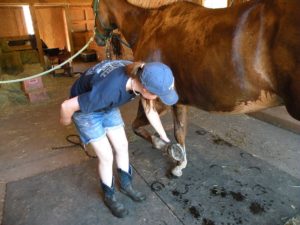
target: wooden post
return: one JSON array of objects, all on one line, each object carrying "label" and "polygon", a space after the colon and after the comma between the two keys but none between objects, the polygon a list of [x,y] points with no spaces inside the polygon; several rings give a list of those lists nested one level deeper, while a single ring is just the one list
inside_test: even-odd
[{"label": "wooden post", "polygon": [[30,12],[32,19],[33,26],[36,40],[39,56],[40,62],[43,68],[45,69],[45,65],[44,54],[42,46],[42,42],[41,42],[39,30],[38,25],[36,14],[35,8],[32,3],[29,6]]},{"label": "wooden post", "polygon": [[66,23],[67,35],[67,44],[68,44],[70,48],[69,50],[71,53],[72,56],[74,53],[74,47],[72,33],[72,28],[70,12],[69,6],[65,6],[64,9],[64,14]]}]

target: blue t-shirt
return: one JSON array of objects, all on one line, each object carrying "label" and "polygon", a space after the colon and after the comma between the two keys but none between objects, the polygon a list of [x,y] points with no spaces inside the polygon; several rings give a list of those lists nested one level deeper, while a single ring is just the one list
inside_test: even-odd
[{"label": "blue t-shirt", "polygon": [[81,112],[87,113],[104,110],[111,108],[120,106],[132,100],[135,96],[133,93],[126,91],[126,84],[129,78],[125,72],[125,66],[133,62],[124,60],[120,60],[108,61],[106,60],[92,67],[83,73],[83,74],[73,85],[71,89],[71,97],[78,96],[78,100]]}]

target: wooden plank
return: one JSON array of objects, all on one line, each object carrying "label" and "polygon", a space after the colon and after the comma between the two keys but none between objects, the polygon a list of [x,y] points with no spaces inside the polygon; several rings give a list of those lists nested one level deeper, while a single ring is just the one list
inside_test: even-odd
[{"label": "wooden plank", "polygon": [[74,46],[74,47],[76,51],[84,46],[86,41],[85,34],[85,32],[73,32],[72,35]]},{"label": "wooden plank", "polygon": [[23,45],[19,46],[9,46],[11,50],[16,51],[27,50],[31,50],[32,49],[31,45]]},{"label": "wooden plank", "polygon": [[5,39],[14,40],[30,40],[31,39],[29,35],[21,35],[19,36],[6,36]]},{"label": "wooden plank", "polygon": [[43,53],[42,44],[40,37],[39,29],[36,14],[35,7],[31,4],[30,6],[29,4],[30,13],[32,18],[32,22],[36,39],[37,46],[39,55],[40,62],[43,68],[45,68],[44,51]]},{"label": "wooden plank", "polygon": [[68,49],[71,53],[72,56],[74,53],[74,45],[72,35],[72,25],[70,19],[71,18],[70,11],[70,7],[64,7],[65,18],[67,31],[67,39]]},{"label": "wooden plank", "polygon": [[86,31],[93,30],[94,26],[94,20],[93,9],[92,11],[91,7],[85,7],[83,6],[79,7],[75,7],[71,6],[70,9],[71,17],[70,15],[72,26],[73,33],[74,32],[78,32],[82,31],[82,32]]},{"label": "wooden plank", "polygon": [[63,10],[64,6],[59,6],[57,7],[35,7],[36,9],[36,15],[39,28],[40,34],[41,39],[45,42],[49,49],[50,48],[58,48],[62,49],[66,47],[66,28],[64,22]]},{"label": "wooden plank", "polygon": [[19,35],[21,35],[28,34],[26,26],[25,19],[23,11],[23,8],[18,8],[18,10],[15,10],[14,15],[15,13],[15,19],[17,26],[19,33],[18,31]]},{"label": "wooden plank", "polygon": [[21,7],[0,7],[0,37],[16,36],[25,35],[27,34],[27,30],[24,21],[23,12]]},{"label": "wooden plank", "polygon": [[73,23],[73,21],[78,21],[85,20],[85,17],[83,7],[70,7],[70,19]]},{"label": "wooden plank", "polygon": [[93,20],[94,22],[95,19],[93,9],[90,7],[86,8],[85,7],[86,15],[86,19],[89,20]]},{"label": "wooden plank", "polygon": [[[11,51],[27,50],[31,50],[32,48],[31,42],[32,38],[28,35],[22,35],[20,36],[8,36],[4,38],[8,45]],[[18,42],[19,43],[14,43],[14,42]]]}]

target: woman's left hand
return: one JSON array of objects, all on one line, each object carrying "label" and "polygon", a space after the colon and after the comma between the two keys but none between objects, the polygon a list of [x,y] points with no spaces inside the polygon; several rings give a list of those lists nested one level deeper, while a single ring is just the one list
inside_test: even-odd
[{"label": "woman's left hand", "polygon": [[71,120],[73,113],[69,112],[71,110],[67,110],[69,109],[64,105],[64,102],[61,106],[60,115],[60,122],[61,124],[66,126],[67,125],[71,124],[72,120]]},{"label": "woman's left hand", "polygon": [[67,125],[71,124],[72,120],[73,113],[79,110],[78,97],[73,97],[73,98],[66,100],[61,104],[60,117],[60,123],[63,125]]}]

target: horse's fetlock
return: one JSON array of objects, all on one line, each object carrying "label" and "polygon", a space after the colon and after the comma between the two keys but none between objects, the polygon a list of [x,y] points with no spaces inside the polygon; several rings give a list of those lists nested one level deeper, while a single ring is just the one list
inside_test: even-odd
[{"label": "horse's fetlock", "polygon": [[151,135],[151,137],[152,143],[154,148],[159,150],[163,150],[167,144],[166,142],[156,135],[154,134],[155,135]]}]

